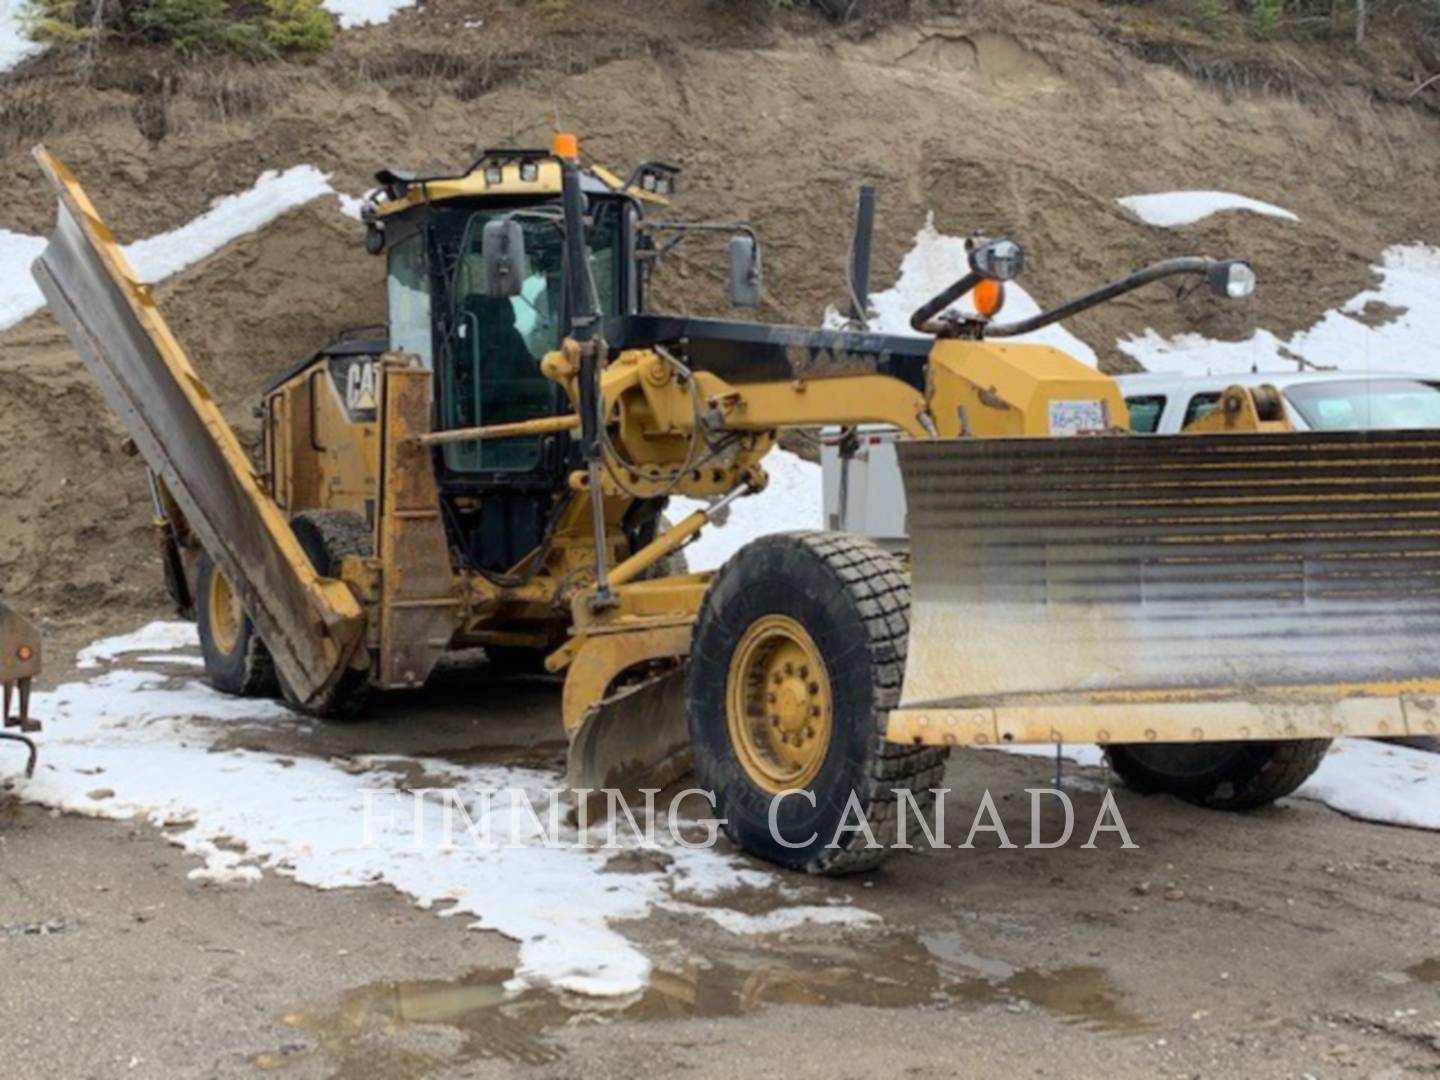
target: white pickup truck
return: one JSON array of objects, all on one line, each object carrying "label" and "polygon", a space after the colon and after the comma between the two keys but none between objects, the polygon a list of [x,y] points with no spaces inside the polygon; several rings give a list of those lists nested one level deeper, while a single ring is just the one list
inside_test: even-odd
[{"label": "white pickup truck", "polygon": [[[1327,371],[1299,373],[1270,373],[1188,376],[1157,374],[1124,375],[1116,377],[1129,408],[1131,430],[1146,434],[1174,434],[1212,409],[1228,386],[1270,384],[1280,390],[1291,425],[1300,430],[1330,430],[1440,428],[1440,382],[1404,373]],[[883,428],[865,428],[856,433],[857,451],[846,461],[832,438],[822,446],[825,528],[862,534],[893,550],[907,545],[903,486],[893,444],[897,434]]]}]

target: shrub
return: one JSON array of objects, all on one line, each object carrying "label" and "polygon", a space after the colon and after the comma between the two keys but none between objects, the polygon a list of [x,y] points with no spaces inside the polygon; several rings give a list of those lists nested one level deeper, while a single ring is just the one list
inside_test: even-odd
[{"label": "shrub", "polygon": [[1274,35],[1280,24],[1284,5],[1283,0],[1253,0],[1250,19],[1253,32],[1259,37],[1268,38]]},{"label": "shrub", "polygon": [[334,26],[318,0],[22,0],[21,23],[25,35],[34,40],[62,46],[94,41],[96,37],[130,43],[166,44],[185,56],[226,51],[254,58],[282,51],[314,51],[329,47]]},{"label": "shrub", "polygon": [[86,41],[93,36],[93,30],[89,23],[78,20],[76,0],[27,0],[19,10],[19,20],[22,33],[31,40],[42,43],[60,45],[73,45]]},{"label": "shrub", "polygon": [[1212,36],[1218,34],[1229,11],[1225,0],[1192,0],[1187,20],[1195,29]]},{"label": "shrub", "polygon": [[267,14],[264,27],[265,41],[277,50],[320,51],[330,47],[334,25],[330,16],[321,5],[320,0],[266,0]]}]

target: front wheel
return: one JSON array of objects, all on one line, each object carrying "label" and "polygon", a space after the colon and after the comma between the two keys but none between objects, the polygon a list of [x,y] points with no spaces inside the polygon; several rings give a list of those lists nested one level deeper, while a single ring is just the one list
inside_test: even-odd
[{"label": "front wheel", "polygon": [[739,847],[779,865],[813,873],[840,874],[871,868],[882,860],[896,836],[897,806],[902,790],[912,791],[917,809],[928,817],[947,753],[943,750],[888,743],[884,736],[889,711],[898,703],[909,628],[909,586],[898,560],[869,542],[845,534],[806,532],[766,536],[746,546],[725,565],[708,590],[696,625],[686,679],[686,700],[695,770],[701,787],[712,792],[729,836]]},{"label": "front wheel", "polygon": [[1330,747],[1330,739],[1276,741],[1244,741],[1188,744],[1118,744],[1106,748],[1111,766],[1127,786],[1142,793],[1166,793],[1203,807],[1231,811],[1254,810],[1293,793],[1316,771]]}]

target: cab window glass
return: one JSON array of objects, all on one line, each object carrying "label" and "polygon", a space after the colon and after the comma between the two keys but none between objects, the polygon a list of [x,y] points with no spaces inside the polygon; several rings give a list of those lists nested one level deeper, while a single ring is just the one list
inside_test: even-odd
[{"label": "cab window glass", "polygon": [[418,355],[427,368],[433,366],[433,356],[430,282],[422,235],[417,233],[391,246],[387,266],[387,300],[389,320],[389,342],[392,350]]},{"label": "cab window glass", "polygon": [[1183,421],[1182,427],[1187,427],[1192,423],[1207,416],[1215,407],[1222,395],[1218,392],[1209,392],[1192,396],[1187,406]]},{"label": "cab window glass", "polygon": [[1428,429],[1440,427],[1440,393],[1435,386],[1418,380],[1398,379],[1346,379],[1294,385],[1286,389],[1286,397],[1310,428],[1318,430],[1375,430]]},{"label": "cab window glass", "polygon": [[1167,398],[1162,395],[1147,395],[1127,398],[1130,431],[1147,434],[1154,433],[1158,430]]},{"label": "cab window glass", "polygon": [[[540,370],[540,359],[558,345],[563,321],[563,234],[553,217],[517,215],[525,236],[527,274],[516,297],[490,297],[483,258],[483,229],[494,214],[481,212],[471,216],[464,233],[455,279],[456,328],[450,344],[450,360],[442,388],[442,423],[448,429],[516,422],[554,414],[557,388]],[[591,273],[597,300],[605,314],[619,314],[620,247],[619,206],[603,205],[587,235]],[[446,444],[443,454],[447,467],[457,471],[528,471],[538,464],[541,442],[538,436],[512,439]]]}]

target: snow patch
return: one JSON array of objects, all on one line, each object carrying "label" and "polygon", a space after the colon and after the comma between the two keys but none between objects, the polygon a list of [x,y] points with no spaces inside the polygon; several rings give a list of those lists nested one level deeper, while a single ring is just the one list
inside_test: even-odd
[{"label": "snow patch", "polygon": [[0,229],[0,330],[12,326],[31,314],[43,303],[43,297],[31,274],[31,265],[46,247],[46,238]]},{"label": "snow patch", "polygon": [[[745,544],[762,536],[777,532],[823,528],[823,490],[821,468],[788,451],[776,449],[764,459],[763,465],[770,477],[770,483],[761,494],[742,497],[729,506],[729,515],[722,525],[707,526],[693,543],[684,549],[691,571],[717,569]],[[700,500],[676,497],[671,500],[668,516],[677,523],[696,509],[703,509],[706,504]]]},{"label": "snow patch", "polygon": [[1370,821],[1440,831],[1440,755],[1403,746],[1362,739],[1338,739],[1316,773],[1296,792],[1296,797],[1316,800],[1344,814]]},{"label": "snow patch", "polygon": [[416,0],[323,0],[323,7],[337,17],[341,29],[351,29],[365,26],[385,23],[401,10],[415,6]]},{"label": "snow patch", "polygon": [[[77,656],[77,669],[94,669],[125,654],[144,652],[159,652],[198,647],[198,633],[195,623],[176,621],[154,621],[131,633],[100,639],[80,650]],[[190,659],[183,657],[148,656],[141,659],[147,662],[163,662]]]},{"label": "snow patch", "polygon": [[272,170],[261,173],[255,184],[246,191],[217,199],[206,212],[178,229],[130,244],[124,250],[141,280],[157,281],[181,271],[209,256],[234,240],[256,231],[290,210],[314,199],[333,192],[326,175],[310,164],[295,166],[282,172]]},{"label": "snow patch", "polygon": [[338,201],[341,213],[350,218],[357,221],[362,220],[362,210],[367,200],[362,196],[354,196],[341,192],[335,192]]},{"label": "snow patch", "polygon": [[0,0],[0,73],[9,70],[28,57],[43,51],[44,46],[26,38],[21,29],[19,16],[23,0]]},{"label": "snow patch", "polygon": [[1116,201],[1148,224],[1164,227],[1174,227],[1192,224],[1219,212],[1241,210],[1292,221],[1300,220],[1295,214],[1276,205],[1233,193],[1217,191],[1173,191],[1169,192],[1123,197]]},{"label": "snow patch", "polygon": [[[1152,372],[1195,375],[1298,370],[1297,356],[1317,366],[1353,371],[1402,371],[1433,378],[1440,374],[1440,249],[1422,244],[1389,246],[1374,269],[1382,280],[1376,288],[1361,291],[1339,308],[1329,311],[1311,327],[1283,340],[1263,328],[1241,343],[1213,341],[1195,333],[1166,339],[1149,328],[1141,335],[1118,341],[1118,347]],[[1393,317],[1374,327],[1357,317],[1371,304],[1382,305]]]},{"label": "snow patch", "polygon": [[[124,251],[141,281],[156,282],[194,265],[234,240],[258,230],[286,212],[320,196],[334,193],[326,174],[309,164],[295,166],[283,172],[263,171],[251,189],[215,200],[209,210],[177,229],[129,244]],[[39,310],[45,302],[30,272],[30,264],[44,250],[46,238],[0,231],[0,330],[6,329]]]},{"label": "snow patch", "polygon": [[[499,765],[462,766],[438,759],[383,756],[337,761],[219,747],[232,725],[294,727],[307,722],[277,703],[223,696],[196,681],[179,685],[160,673],[118,668],[35,696],[34,709],[47,723],[38,775],[13,781],[21,798],[58,809],[98,817],[148,819],[170,841],[202,861],[191,878],[240,885],[274,872],[319,889],[385,885],[444,915],[467,918],[472,927],[494,930],[521,943],[514,988],[543,983],[581,994],[619,995],[643,989],[651,970],[646,956],[611,924],[644,917],[658,907],[718,898],[722,904],[698,909],[739,933],[763,933],[806,922],[862,922],[875,917],[856,908],[815,906],[775,877],[717,849],[680,848],[657,831],[664,867],[632,873],[606,869],[615,849],[601,849],[605,828],[597,824],[584,836],[562,829],[563,845],[546,846],[533,824],[547,819],[549,792],[564,785],[558,773]],[[473,815],[489,799],[492,845],[472,842],[457,812],[454,819],[455,846],[416,845],[416,805],[398,788],[397,764],[414,765],[452,790]],[[130,635],[106,639],[83,650],[89,664],[138,651],[193,646],[194,630],[188,624],[154,623]],[[760,919],[724,909],[723,894],[741,887],[770,890],[788,905]],[[433,795],[420,806],[423,837],[441,840],[445,809]],[[622,828],[621,844],[638,843]]]}]

